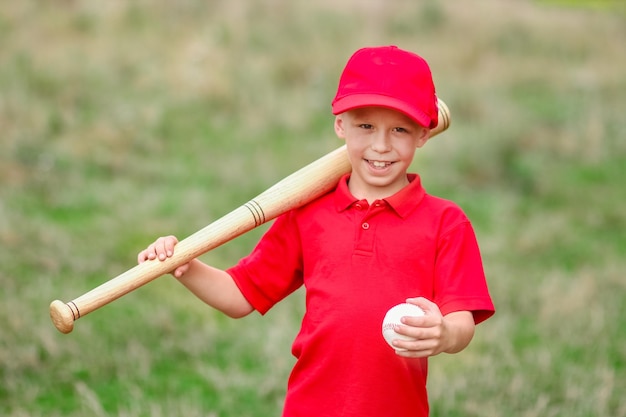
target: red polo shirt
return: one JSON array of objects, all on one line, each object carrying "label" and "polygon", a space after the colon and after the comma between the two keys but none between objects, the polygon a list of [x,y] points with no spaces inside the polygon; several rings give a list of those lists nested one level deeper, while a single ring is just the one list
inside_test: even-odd
[{"label": "red polo shirt", "polygon": [[426,194],[417,175],[411,173],[409,185],[391,197],[368,204],[365,200],[358,201],[350,193],[347,185],[348,175],[340,181],[336,190],[305,206],[278,217],[250,255],[228,270],[248,301],[262,314],[302,285],[306,287],[306,310],[301,329],[292,346],[292,352],[297,361],[290,377],[283,416],[292,417],[309,416],[322,417],[410,416],[423,417],[429,415],[426,389],[427,359],[407,359],[397,356],[384,340],[381,333],[381,324],[386,310],[410,297],[422,296],[435,302],[444,315],[454,311],[472,311],[477,324],[495,312],[487,288],[480,255],[474,232],[465,214],[455,203]]}]

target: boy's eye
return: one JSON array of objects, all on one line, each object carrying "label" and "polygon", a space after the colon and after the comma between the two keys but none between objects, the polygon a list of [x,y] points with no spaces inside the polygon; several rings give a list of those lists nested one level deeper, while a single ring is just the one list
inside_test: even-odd
[{"label": "boy's eye", "polygon": [[403,133],[407,132],[407,129],[406,129],[402,127],[397,127],[393,129],[395,130],[394,131],[401,133]]},{"label": "boy's eye", "polygon": [[361,123],[363,124],[359,124],[359,127],[363,129],[372,129],[373,126],[371,124]]}]

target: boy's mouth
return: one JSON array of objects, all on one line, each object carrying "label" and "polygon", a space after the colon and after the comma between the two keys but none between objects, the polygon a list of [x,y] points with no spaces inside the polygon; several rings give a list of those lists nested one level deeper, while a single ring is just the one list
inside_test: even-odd
[{"label": "boy's mouth", "polygon": [[368,164],[374,168],[379,169],[385,168],[391,165],[393,162],[382,161],[372,160],[365,159],[365,160]]}]

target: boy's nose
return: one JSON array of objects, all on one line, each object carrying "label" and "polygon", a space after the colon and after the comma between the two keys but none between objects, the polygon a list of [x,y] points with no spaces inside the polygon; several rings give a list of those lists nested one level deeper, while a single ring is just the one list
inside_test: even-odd
[{"label": "boy's nose", "polygon": [[372,150],[381,153],[387,152],[391,150],[389,134],[385,132],[378,132],[377,134],[373,135],[371,145]]}]

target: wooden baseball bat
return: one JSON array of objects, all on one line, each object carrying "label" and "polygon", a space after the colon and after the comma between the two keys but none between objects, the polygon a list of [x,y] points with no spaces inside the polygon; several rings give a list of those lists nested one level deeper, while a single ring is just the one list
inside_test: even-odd
[{"label": "wooden baseball bat", "polygon": [[[343,175],[349,172],[351,168],[344,145],[304,167],[280,181],[253,199],[186,238],[178,242],[173,256],[163,261],[155,260],[143,262],[75,299],[66,303],[56,299],[50,305],[50,316],[56,328],[63,333],[70,333],[74,326],[74,321],[188,262],[197,257],[291,210],[304,205],[332,190]],[[443,101],[439,100],[439,124],[430,132],[431,136],[437,135],[448,128],[450,121],[449,109]]]}]

